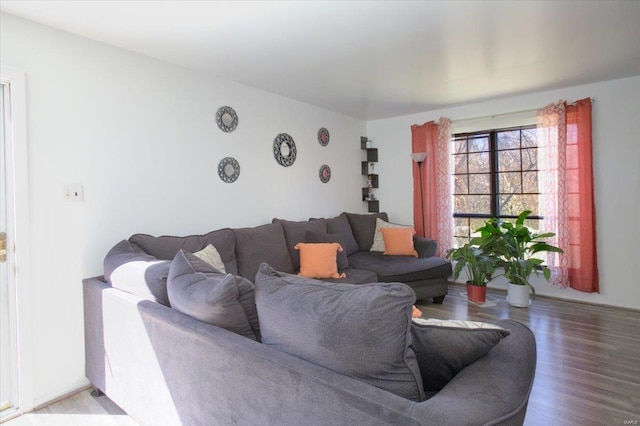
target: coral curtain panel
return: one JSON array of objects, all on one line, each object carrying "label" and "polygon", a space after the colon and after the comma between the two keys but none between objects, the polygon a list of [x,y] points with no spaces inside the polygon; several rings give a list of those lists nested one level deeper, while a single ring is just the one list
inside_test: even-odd
[{"label": "coral curtain panel", "polygon": [[[442,256],[451,248],[453,240],[453,224],[451,178],[451,169],[450,165],[451,157],[450,129],[451,125],[450,120],[446,118],[440,118],[437,124],[433,121],[411,127],[412,135],[412,153],[426,152],[427,156],[419,169],[416,162],[412,161],[414,194],[413,200],[414,210],[414,224],[417,235],[436,240],[438,244],[437,255]],[[420,173],[422,173],[422,195],[420,191]]]},{"label": "coral curtain panel", "polygon": [[540,203],[540,213],[544,219],[544,230],[557,233],[552,244],[556,244],[566,252],[561,255],[550,253],[547,262],[552,272],[551,283],[586,292],[599,292],[599,278],[597,261],[594,193],[592,159],[592,146],[591,99],[587,98],[570,105],[563,101],[549,105],[537,112],[537,127]]}]

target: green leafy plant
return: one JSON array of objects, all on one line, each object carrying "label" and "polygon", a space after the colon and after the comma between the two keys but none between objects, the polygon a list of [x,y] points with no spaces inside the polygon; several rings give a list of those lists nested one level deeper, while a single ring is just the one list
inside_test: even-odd
[{"label": "green leafy plant", "polygon": [[547,252],[563,253],[563,250],[542,240],[556,235],[552,233],[534,233],[523,223],[532,212],[526,209],[518,217],[514,223],[499,220],[495,218],[488,220],[483,227],[477,230],[483,239],[492,240],[492,253],[498,257],[497,266],[504,268],[504,275],[510,283],[518,285],[527,285],[535,298],[535,288],[530,284],[529,279],[533,272],[538,276],[541,272],[546,280],[550,280],[551,272],[542,259],[533,257],[536,253]]},{"label": "green leafy plant", "polygon": [[468,243],[460,247],[449,250],[446,257],[456,262],[454,269],[454,276],[456,280],[463,269],[467,272],[468,283],[478,286],[485,286],[492,279],[495,272],[498,258],[490,252],[488,245],[480,237],[473,239]]}]

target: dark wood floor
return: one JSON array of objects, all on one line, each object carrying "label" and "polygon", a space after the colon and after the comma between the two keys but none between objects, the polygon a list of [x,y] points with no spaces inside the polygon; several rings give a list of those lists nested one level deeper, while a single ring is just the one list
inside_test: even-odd
[{"label": "dark wood floor", "polygon": [[536,374],[525,421],[525,425],[611,425],[640,424],[640,312],[539,297],[527,308],[510,307],[505,299],[506,294],[498,290],[488,290],[488,303],[481,305],[468,303],[464,296],[465,286],[451,285],[447,297],[442,305],[428,303],[419,305],[424,317],[443,319],[448,318],[492,322],[505,318],[516,320],[530,326],[536,337],[538,358]]},{"label": "dark wood floor", "polygon": [[[537,341],[538,360],[536,375],[525,422],[526,426],[569,425],[640,425],[640,312],[538,297],[529,308],[510,307],[505,300],[505,293],[497,290],[489,290],[487,304],[481,306],[466,302],[464,286],[450,285],[449,294],[442,305],[428,303],[419,305],[425,318],[474,320],[492,322],[505,318],[517,320],[527,325],[534,331]],[[132,426],[136,424],[104,396],[97,398],[90,397],[88,391],[83,391],[29,414],[7,422],[7,426],[28,426],[60,425],[69,426],[100,425]]]}]

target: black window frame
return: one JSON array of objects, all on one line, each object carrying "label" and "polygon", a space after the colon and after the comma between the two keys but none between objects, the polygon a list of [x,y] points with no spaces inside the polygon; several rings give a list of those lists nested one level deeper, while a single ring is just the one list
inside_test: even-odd
[{"label": "black window frame", "polygon": [[[500,172],[498,169],[499,153],[506,149],[498,149],[498,134],[504,132],[530,130],[535,130],[537,125],[524,125],[518,126],[470,132],[458,133],[452,135],[451,142],[453,144],[461,138],[465,138],[468,144],[470,138],[486,135],[489,139],[489,155],[490,171],[486,174],[490,174],[490,213],[459,213],[455,212],[455,195],[487,195],[485,194],[457,194],[455,184],[452,188],[452,195],[454,198],[454,211],[453,215],[454,219],[468,219],[468,224],[471,225],[471,219],[481,219],[488,220],[492,218],[507,219],[516,219],[518,215],[508,214],[499,214],[500,202],[499,184]],[[524,179],[522,176],[525,172],[539,172],[539,169],[522,170],[522,157],[520,170],[512,171],[521,173],[521,185],[524,186]],[[452,177],[474,174],[469,172],[469,164],[467,159],[467,168],[466,173],[456,173],[455,167],[452,168]],[[543,220],[543,216],[531,214],[527,220]],[[531,148],[522,146],[522,132],[520,135],[520,146],[517,148],[522,156],[522,150]],[[525,192],[523,187],[521,193],[523,195],[533,195],[540,196],[539,188],[537,193]],[[459,238],[463,238],[468,240],[469,236],[458,235],[457,236],[454,229],[454,239]],[[475,151],[469,151],[469,146],[467,143],[466,155]],[[472,235],[475,229],[469,229],[468,235]],[[453,149],[452,158],[457,154]]]}]

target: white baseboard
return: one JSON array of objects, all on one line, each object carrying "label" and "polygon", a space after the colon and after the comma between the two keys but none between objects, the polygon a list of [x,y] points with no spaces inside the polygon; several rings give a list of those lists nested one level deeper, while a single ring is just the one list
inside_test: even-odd
[{"label": "white baseboard", "polygon": [[68,396],[90,387],[90,382],[85,378],[60,390],[50,394],[36,398],[34,400],[34,411],[52,403],[65,398]]}]

